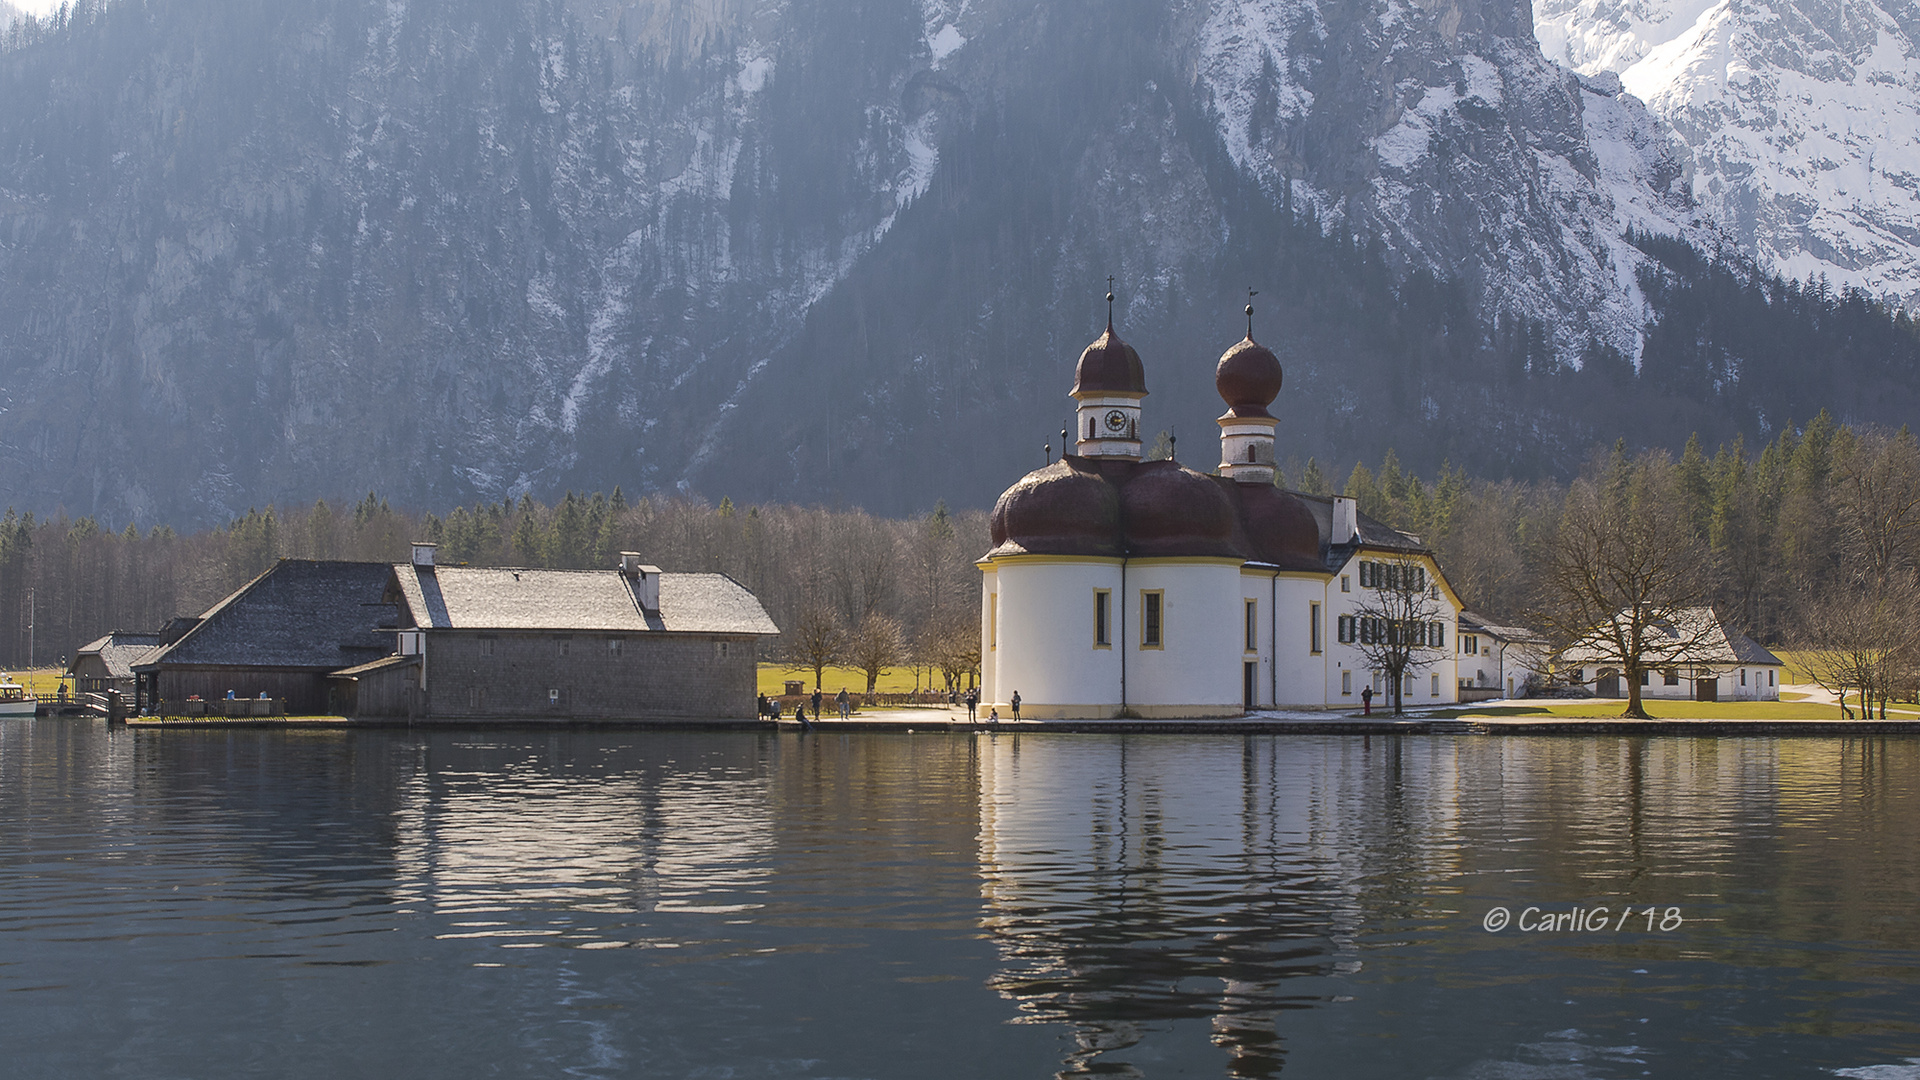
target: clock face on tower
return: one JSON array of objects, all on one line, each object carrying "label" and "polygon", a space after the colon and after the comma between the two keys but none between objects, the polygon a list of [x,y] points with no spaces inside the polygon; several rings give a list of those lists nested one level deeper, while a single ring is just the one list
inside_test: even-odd
[{"label": "clock face on tower", "polygon": [[1127,417],[1121,410],[1115,409],[1110,411],[1105,415],[1104,422],[1109,431],[1117,433],[1124,431],[1127,425]]}]

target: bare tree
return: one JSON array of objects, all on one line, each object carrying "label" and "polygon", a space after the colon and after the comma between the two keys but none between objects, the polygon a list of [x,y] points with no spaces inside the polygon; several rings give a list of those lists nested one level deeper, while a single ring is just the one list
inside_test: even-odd
[{"label": "bare tree", "polygon": [[1713,618],[1699,616],[1708,601],[1713,565],[1711,550],[1695,538],[1681,501],[1672,463],[1655,451],[1630,462],[1619,447],[1570,486],[1557,533],[1546,555],[1539,606],[1530,616],[1559,652],[1617,666],[1629,690],[1624,717],[1648,719],[1641,698],[1641,672],[1709,660],[1725,638]]},{"label": "bare tree", "polygon": [[915,646],[921,660],[930,667],[939,669],[949,690],[957,689],[961,678],[978,671],[981,660],[980,627],[977,618],[970,618],[964,611],[950,608],[937,619],[926,622]]},{"label": "bare tree", "polygon": [[1373,670],[1387,675],[1394,715],[1404,715],[1404,684],[1408,672],[1434,664],[1446,654],[1445,606],[1440,601],[1437,588],[1420,559],[1410,556],[1394,556],[1372,562],[1372,569],[1362,576],[1362,602],[1355,607],[1351,623],[1341,629]]},{"label": "bare tree", "polygon": [[1916,546],[1920,546],[1920,448],[1911,432],[1904,429],[1892,436],[1871,430],[1836,442],[1834,496],[1841,542],[1862,579],[1881,582],[1913,566]]},{"label": "bare tree", "polygon": [[786,651],[788,663],[796,669],[813,671],[815,690],[822,689],[824,669],[839,663],[844,659],[849,637],[842,628],[831,605],[814,599],[800,607],[786,636]]},{"label": "bare tree", "polygon": [[878,612],[871,612],[863,619],[849,638],[846,649],[846,657],[851,665],[866,675],[866,694],[874,694],[878,678],[889,668],[899,664],[905,655],[904,636],[898,620]]}]

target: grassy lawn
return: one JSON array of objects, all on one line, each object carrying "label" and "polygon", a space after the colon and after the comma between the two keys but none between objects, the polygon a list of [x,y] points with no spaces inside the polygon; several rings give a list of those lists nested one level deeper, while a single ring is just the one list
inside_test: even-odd
[{"label": "grassy lawn", "polygon": [[1814,681],[1807,672],[1801,660],[1802,653],[1785,650],[1771,650],[1786,666],[1781,680],[1785,683],[1810,683]]},{"label": "grassy lawn", "polygon": [[[776,696],[783,692],[783,683],[788,680],[800,680],[803,685],[803,692],[811,692],[813,688],[813,674],[811,669],[797,670],[779,664],[763,663],[758,666],[758,692]],[[851,693],[863,693],[867,684],[864,672],[850,668],[830,667],[825,670],[821,686],[823,693],[833,695],[843,686]],[[914,669],[903,667],[883,672],[876,684],[876,693],[903,693],[915,690]],[[922,689],[926,684],[927,676],[923,669],[921,677]],[[937,685],[939,675],[935,671],[934,676]]]},{"label": "grassy lawn", "polygon": [[[8,678],[27,687],[29,693],[39,697],[51,699],[56,696],[57,690],[62,678],[62,669],[56,666],[31,669],[5,669]],[[69,682],[69,691],[72,692],[73,684]]]},{"label": "grassy lawn", "polygon": [[[1840,710],[1834,705],[1800,701],[1751,702],[1648,701],[1643,703],[1649,715],[1656,719],[1836,720],[1842,719]],[[1623,700],[1600,699],[1596,700],[1543,701],[1538,704],[1475,707],[1467,706],[1422,714],[1438,718],[1560,718],[1603,719],[1618,718],[1626,706]],[[1894,718],[1894,711],[1889,709],[1889,719]]]}]

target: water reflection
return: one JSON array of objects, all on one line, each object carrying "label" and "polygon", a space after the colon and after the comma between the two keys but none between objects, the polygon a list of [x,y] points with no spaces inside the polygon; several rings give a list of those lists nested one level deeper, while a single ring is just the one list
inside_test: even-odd
[{"label": "water reflection", "polygon": [[[1296,980],[1361,968],[1352,935],[1358,898],[1370,873],[1394,871],[1392,852],[1383,861],[1350,840],[1342,816],[1344,771],[1336,767],[1301,777],[1285,745],[1270,739],[1185,740],[1158,738],[1103,740],[1009,736],[990,740],[981,767],[981,856],[987,927],[1000,944],[1004,967],[991,984],[1018,1004],[1023,1022],[1069,1024],[1075,1045],[1059,1075],[1143,1075],[1124,1053],[1181,1020],[1204,1019],[1212,1042],[1226,1051],[1228,1076],[1276,1076],[1286,1057],[1276,1023],[1281,1012],[1327,1003],[1327,993]],[[1446,818],[1445,806],[1428,808],[1429,816]]]},{"label": "water reflection", "polygon": [[[88,724],[0,723],[0,1035],[22,1075],[228,1075],[273,1066],[286,1076],[421,1072],[623,1075],[1512,1076],[1744,1075],[1743,1061],[1856,1071],[1920,1055],[1920,740],[1336,739],[568,732],[141,733]],[[1494,905],[1683,906],[1683,931],[1490,935],[1479,920]]]}]

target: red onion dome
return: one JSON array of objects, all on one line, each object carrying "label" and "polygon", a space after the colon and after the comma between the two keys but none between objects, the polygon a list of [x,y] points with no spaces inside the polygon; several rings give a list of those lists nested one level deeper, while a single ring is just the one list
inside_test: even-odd
[{"label": "red onion dome", "polygon": [[1120,553],[1120,492],[1085,458],[1070,457],[1028,474],[1000,496],[989,519],[993,546],[988,555],[1044,554],[1118,557]]},{"label": "red onion dome", "polygon": [[1104,333],[1084,350],[1076,366],[1072,395],[1113,393],[1146,395],[1143,365],[1137,352],[1119,338],[1110,323]]},{"label": "red onion dome", "polygon": [[1271,416],[1266,407],[1274,401],[1282,387],[1283,369],[1276,356],[1249,337],[1231,346],[1220,358],[1216,370],[1216,388],[1222,399],[1230,406],[1229,416],[1263,418]]},{"label": "red onion dome", "polygon": [[1168,460],[1141,463],[1120,492],[1121,511],[1130,555],[1137,557],[1202,556],[1246,557],[1234,544],[1235,512],[1230,498],[1213,479]]},{"label": "red onion dome", "polygon": [[1319,527],[1311,511],[1297,496],[1267,484],[1239,484],[1238,489],[1241,519],[1251,557],[1287,570],[1326,571],[1325,562],[1321,552]]}]

